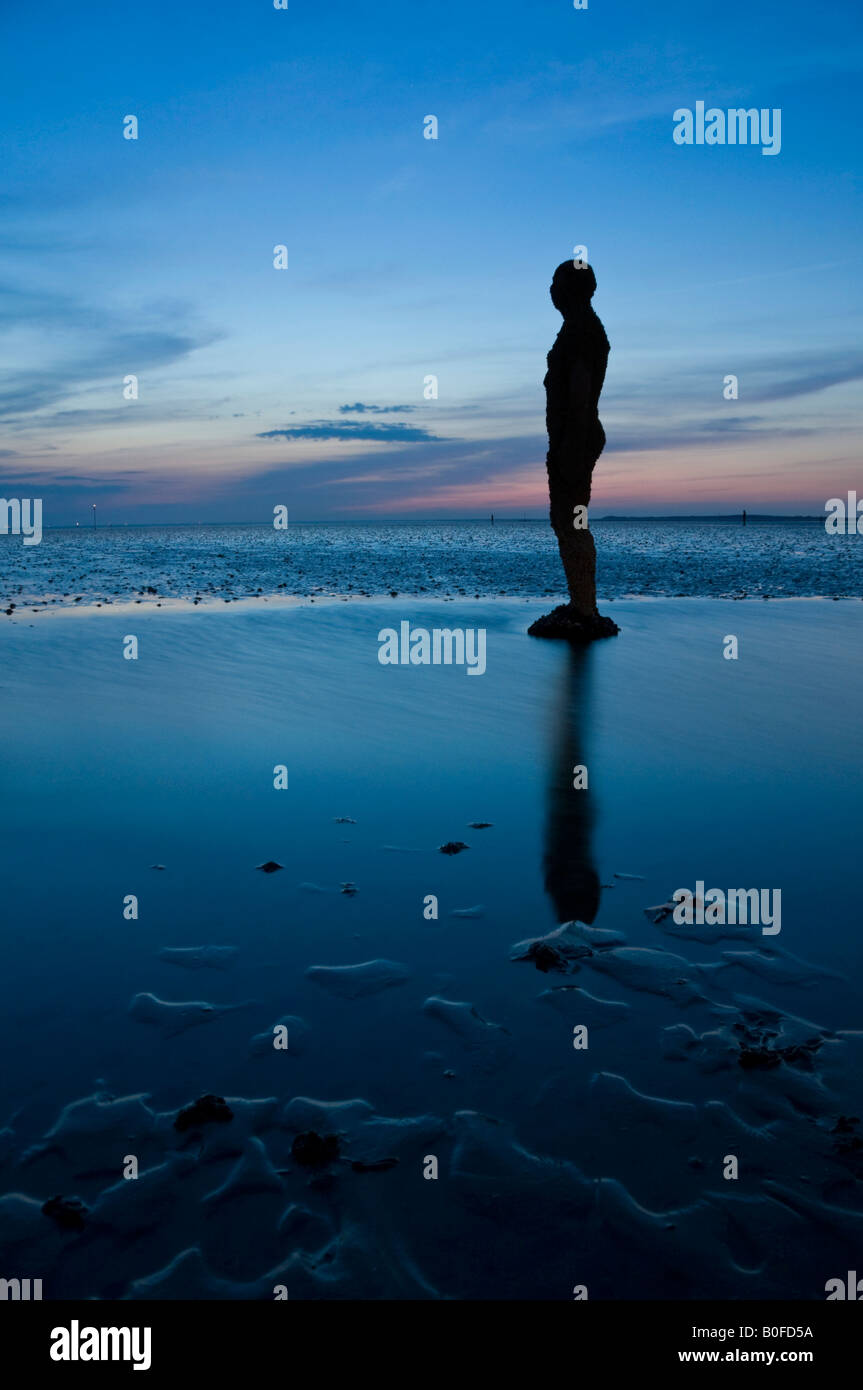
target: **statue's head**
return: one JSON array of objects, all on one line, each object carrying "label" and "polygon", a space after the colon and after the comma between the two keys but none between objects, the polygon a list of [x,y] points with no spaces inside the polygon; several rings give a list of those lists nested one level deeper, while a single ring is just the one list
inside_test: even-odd
[{"label": "statue's head", "polygon": [[584,262],[575,263],[570,259],[559,265],[554,273],[550,290],[551,299],[556,309],[566,318],[588,305],[596,289],[597,283],[593,269]]}]

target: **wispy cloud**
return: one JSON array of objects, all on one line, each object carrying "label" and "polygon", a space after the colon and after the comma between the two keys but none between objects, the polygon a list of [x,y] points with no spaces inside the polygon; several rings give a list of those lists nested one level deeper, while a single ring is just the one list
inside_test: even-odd
[{"label": "wispy cloud", "polygon": [[0,374],[0,418],[11,420],[26,416],[67,399],[78,392],[115,377],[119,386],[125,373],[137,374],[176,363],[193,352],[218,340],[221,335],[214,332],[186,333],[166,329],[111,333],[87,354],[82,353],[74,363],[47,363],[43,369]]},{"label": "wispy cloud", "polygon": [[318,421],[308,425],[273,430],[260,433],[255,437],[263,439],[308,440],[327,440],[336,439],[344,441],[363,440],[399,443],[443,442],[442,438],[423,427],[404,424],[377,424],[341,421]]},{"label": "wispy cloud", "polygon": [[[39,333],[34,351],[30,353],[33,365],[0,373],[0,418],[17,422],[97,387],[113,378],[120,389],[123,377],[174,365],[194,352],[220,340],[224,335],[215,329],[193,325],[188,306],[166,301],[123,312],[38,288],[4,286],[0,314],[0,334],[13,332],[20,322]],[[66,427],[70,420],[62,415],[53,420],[39,420],[40,425]]]},{"label": "wispy cloud", "polygon": [[823,391],[831,387],[863,379],[863,353],[827,352],[796,355],[783,363],[785,372],[791,370],[794,374],[754,392],[750,399],[763,403],[794,398]]},{"label": "wispy cloud", "polygon": [[417,408],[412,405],[398,405],[382,406],[357,402],[352,405],[346,404],[339,407],[339,413],[344,414],[361,414],[365,413],[384,414],[405,413],[412,412]]}]

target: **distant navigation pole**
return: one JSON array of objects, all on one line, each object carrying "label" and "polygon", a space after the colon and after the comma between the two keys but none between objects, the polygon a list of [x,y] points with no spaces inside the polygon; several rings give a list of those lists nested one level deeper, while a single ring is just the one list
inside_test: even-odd
[{"label": "distant navigation pole", "polygon": [[96,504],[92,504],[93,527],[95,528],[96,524]]},{"label": "distant navigation pole", "polygon": [[745,527],[747,520],[747,516],[745,508],[742,514],[742,523]]},{"label": "distant navigation pole", "polygon": [[490,517],[491,524],[494,525],[494,514],[492,513]]}]

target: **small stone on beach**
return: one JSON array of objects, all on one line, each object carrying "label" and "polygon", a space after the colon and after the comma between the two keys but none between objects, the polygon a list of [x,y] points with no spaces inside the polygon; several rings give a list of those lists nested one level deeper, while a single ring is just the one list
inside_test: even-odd
[{"label": "small stone on beach", "polygon": [[333,1134],[322,1136],[313,1131],[307,1131],[297,1135],[293,1141],[291,1151],[293,1159],[301,1166],[311,1168],[323,1168],[336,1159],[339,1154],[339,1141],[337,1136]]},{"label": "small stone on beach", "polygon": [[211,1094],[204,1094],[197,1100],[179,1111],[174,1121],[174,1128],[180,1133],[208,1123],[227,1123],[233,1120],[233,1113],[224,1098]]},{"label": "small stone on beach", "polygon": [[90,1210],[76,1197],[68,1198],[58,1195],[47,1201],[42,1207],[42,1212],[56,1223],[61,1229],[69,1231],[79,1231],[85,1228],[84,1214]]}]

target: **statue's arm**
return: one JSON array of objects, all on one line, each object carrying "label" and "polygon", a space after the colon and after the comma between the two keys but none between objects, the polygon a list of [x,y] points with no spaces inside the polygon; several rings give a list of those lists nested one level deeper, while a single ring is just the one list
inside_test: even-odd
[{"label": "statue's arm", "polygon": [[569,365],[566,385],[567,389],[565,417],[561,443],[566,454],[576,462],[580,461],[581,456],[587,446],[591,425],[595,412],[595,401],[598,397],[594,374],[583,358],[575,358]]},{"label": "statue's arm", "polygon": [[607,369],[608,357],[606,353],[597,361],[593,375],[593,411],[598,414],[599,399],[603,388]]}]

